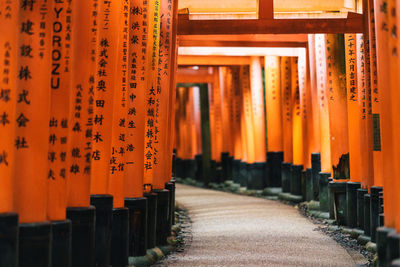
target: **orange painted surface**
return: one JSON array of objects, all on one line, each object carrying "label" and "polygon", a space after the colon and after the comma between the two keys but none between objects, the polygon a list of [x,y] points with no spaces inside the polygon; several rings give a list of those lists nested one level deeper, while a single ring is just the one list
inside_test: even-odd
[{"label": "orange painted surface", "polygon": [[[94,78],[96,70],[96,33],[97,25],[93,19],[92,14],[97,11],[97,5],[95,0],[90,1],[81,1],[72,3],[73,20],[80,23],[73,23],[72,28],[72,45],[71,78],[70,103],[68,121],[70,126],[81,125],[81,131],[73,130],[75,127],[69,127],[68,140],[68,146],[69,164],[79,168],[79,172],[70,172],[70,167],[67,170],[67,206],[72,207],[86,207],[90,205],[90,186],[91,158],[96,155],[92,153],[92,134],[93,120],[92,116],[93,110],[93,98],[95,90]],[[81,157],[72,157],[72,151],[76,152],[78,147]]]},{"label": "orange painted surface", "polygon": [[160,34],[160,0],[148,0],[148,7],[149,27],[147,39],[148,41],[146,51],[147,74],[146,97],[145,105],[146,115],[145,138],[144,165],[144,178],[145,192],[149,192],[155,184],[158,187],[162,178],[154,176],[154,166],[158,164],[159,159],[154,148],[155,147],[156,138],[155,140],[157,108],[155,103],[160,100],[157,86],[159,54]]},{"label": "orange painted surface", "polygon": [[169,95],[172,91],[170,87],[171,72],[170,63],[173,55],[171,52],[172,20],[171,19],[173,14],[170,10],[172,9],[172,2],[167,0],[161,0],[160,24],[159,55],[157,85],[157,95],[158,99],[156,105],[156,117],[154,151],[155,156],[153,176],[158,178],[155,181],[154,188],[159,189],[163,189],[165,186],[165,182],[169,180],[171,175],[167,173],[166,165],[171,163],[166,159],[169,159],[167,144],[168,133],[169,99]]},{"label": "orange painted surface", "polygon": [[[330,136],[331,154],[331,160],[332,168],[339,166],[341,158],[349,153],[348,136],[347,109],[345,65],[344,58],[344,45],[343,40],[340,35],[332,34],[327,34],[326,39],[327,76],[327,92],[329,111]],[[336,179],[345,179],[350,176],[347,169],[345,176],[334,172],[332,176]]]},{"label": "orange painted surface", "polygon": [[361,174],[361,167],[362,169],[360,158],[361,149],[360,145],[360,120],[358,98],[358,85],[357,54],[356,34],[345,34],[346,64],[346,76],[347,98],[348,122],[349,149],[350,171],[350,180],[353,182],[361,182],[362,177]]},{"label": "orange painted surface", "polygon": [[320,152],[321,148],[320,127],[320,112],[318,95],[318,91],[316,67],[317,63],[316,60],[315,39],[315,35],[309,33],[308,40],[309,47],[307,51],[308,58],[307,59],[307,63],[309,67],[307,69],[307,82],[309,83],[308,87],[307,100],[307,126],[308,148],[308,154]]},{"label": "orange painted surface", "polygon": [[[63,2],[55,2],[50,14],[53,21],[52,32],[52,58],[51,62],[52,66],[51,78],[51,106],[49,124],[50,128],[49,137],[49,150],[48,158],[49,162],[48,177],[48,219],[53,221],[66,220],[67,189],[66,184],[67,172],[76,173],[81,171],[74,165],[70,165],[69,158],[73,157],[77,158],[82,157],[83,152],[80,147],[74,149],[68,157],[67,155],[68,149],[68,120],[70,104],[71,78],[71,66],[69,58],[72,54],[71,45],[71,39],[68,38],[71,27],[71,22],[72,14],[67,11],[72,9],[70,0]],[[77,131],[81,130],[81,126],[79,123],[74,125],[69,125]]]},{"label": "orange painted surface", "polygon": [[267,139],[268,143],[267,145],[268,151],[273,152],[278,152],[283,151],[283,144],[282,113],[282,99],[280,79],[280,58],[277,56],[265,56],[265,77],[266,105],[267,127]]},{"label": "orange painted surface", "polygon": [[94,98],[95,102],[93,118],[94,123],[93,130],[93,148],[91,182],[90,194],[109,194],[109,180],[111,152],[112,129],[114,98],[114,93],[116,81],[119,77],[117,74],[118,46],[119,24],[118,24],[120,13],[120,4],[116,2],[110,2],[110,4],[100,2],[98,16],[98,39],[96,60],[97,70],[95,80],[95,94]]},{"label": "orange painted surface", "polygon": [[129,9],[130,5],[128,0],[124,0],[119,2],[118,10],[119,14],[118,25],[118,34],[117,57],[116,78],[114,84],[114,102],[113,109],[111,145],[108,193],[114,196],[113,208],[119,208],[124,207],[124,202],[125,192],[124,185],[126,158],[126,148],[127,144],[126,139],[127,132],[131,127],[127,121],[127,116],[128,72],[128,45],[129,39],[128,35],[129,27]]},{"label": "orange painted surface", "polygon": [[369,2],[370,14],[369,12],[370,20],[369,26],[370,46],[370,73],[371,95],[371,103],[373,126],[373,157],[374,181],[374,185],[379,186],[383,186],[383,161],[381,146],[381,135],[380,114],[381,116],[380,107],[380,100],[378,84],[377,69],[377,44],[376,39],[375,22],[374,3],[370,0]]},{"label": "orange painted surface", "polygon": [[[221,95],[220,72],[220,68],[214,67],[212,71],[214,79],[212,85],[210,89],[210,107],[212,104],[213,120],[212,127],[211,129],[213,137],[211,141],[212,159],[218,162],[222,161],[221,160],[221,154],[223,151],[223,133],[222,126],[223,128],[222,117],[222,108]],[[210,118],[211,121],[211,115]]]},{"label": "orange painted surface", "polygon": [[232,150],[233,144],[233,137],[231,129],[232,113],[232,101],[231,97],[232,81],[232,75],[230,67],[221,67],[220,70],[221,99],[222,107],[222,134],[223,138],[222,147],[222,152],[228,153],[232,156],[233,148]]},{"label": "orange painted surface", "polygon": [[200,96],[200,88],[198,87],[193,87],[193,109],[194,115],[195,133],[196,143],[195,151],[195,155],[201,155],[202,153],[202,149],[201,128],[201,117]]},{"label": "orange painted surface", "polygon": [[254,144],[255,148],[254,153],[255,159],[254,157],[255,162],[266,162],[266,137],[265,124],[264,101],[263,82],[261,62],[260,61],[260,57],[251,57],[250,74],[250,81],[252,100],[252,111],[254,135]]},{"label": "orange painted surface", "polygon": [[240,84],[240,67],[232,67],[232,71],[233,101],[233,124],[234,146],[234,160],[238,160],[242,159],[243,152],[242,129],[242,119],[241,121],[242,113],[242,96]]},{"label": "orange painted surface", "polygon": [[293,155],[293,159],[292,163],[295,165],[304,165],[304,152],[303,128],[301,107],[300,98],[299,74],[298,67],[298,57],[292,57],[290,62],[291,66],[291,106],[292,128],[292,135]]},{"label": "orange painted surface", "polygon": [[307,116],[308,116],[307,110],[308,106],[310,100],[308,94],[310,94],[310,87],[309,80],[307,76],[307,58],[306,51],[305,49],[299,54],[298,61],[298,72],[300,104],[300,114],[301,118],[300,121],[301,125],[302,141],[302,151],[303,149],[302,156],[302,160],[304,168],[311,168],[311,153],[308,152],[308,141],[309,143],[307,124],[308,120]]},{"label": "orange painted surface", "polygon": [[[130,82],[129,83],[127,103],[128,112],[127,113],[127,121],[128,125],[127,136],[125,178],[125,196],[130,198],[143,197],[144,156],[145,118],[145,92],[147,84],[146,81],[146,60],[147,32],[148,28],[147,19],[147,1],[135,0],[130,0],[130,9],[139,8],[142,12],[134,13],[130,13],[129,32],[130,37],[129,48],[129,60],[128,69],[129,73],[128,77]],[[137,36],[137,41],[131,38]]]},{"label": "orange painted surface", "polygon": [[379,97],[381,117],[381,127],[382,163],[383,161],[382,171],[384,190],[383,192],[385,213],[385,226],[395,228],[395,206],[396,208],[395,191],[393,185],[394,170],[393,167],[393,150],[391,126],[391,86],[390,88],[391,80],[391,65],[394,58],[391,56],[390,49],[396,44],[396,40],[388,32],[389,27],[383,27],[389,23],[388,12],[379,8],[387,1],[381,0],[375,1],[376,28],[377,42],[376,46],[377,52],[377,73],[378,79]]},{"label": "orange painted surface", "polygon": [[292,81],[291,66],[291,57],[281,57],[281,75],[280,73],[281,81],[281,87],[282,109],[282,120],[283,138],[283,142],[284,162],[292,163],[293,159],[293,154],[292,117],[292,84],[291,79]]},{"label": "orange painted surface", "polygon": [[240,72],[240,76],[241,84],[243,92],[243,110],[244,118],[243,116],[244,121],[245,131],[244,140],[246,143],[246,150],[247,158],[246,162],[250,164],[255,162],[255,147],[254,128],[253,119],[252,100],[250,84],[250,68],[247,66],[241,66]]},{"label": "orange painted surface", "polygon": [[[48,159],[49,133],[50,89],[51,36],[50,12],[52,5],[47,0],[41,0],[33,3],[32,8],[20,6],[18,28],[23,30],[19,36],[19,46],[29,46],[32,50],[27,56],[19,57],[17,72],[18,77],[17,84],[16,114],[15,115],[16,125],[14,145],[15,153],[14,162],[18,162],[18,166],[14,166],[15,188],[15,198],[16,210],[19,215],[19,222],[24,223],[41,222],[47,220]],[[41,14],[40,9],[48,10],[45,15]],[[38,27],[42,23],[46,24],[44,28]]]},{"label": "orange painted surface", "polygon": [[372,147],[372,124],[370,110],[369,105],[370,91],[368,83],[367,76],[370,72],[366,69],[365,54],[365,49],[364,42],[362,34],[357,34],[357,57],[358,67],[357,65],[358,73],[358,99],[360,111],[360,145],[361,151],[360,155],[361,165],[361,175],[362,179],[361,181],[362,187],[369,189],[373,184],[373,170]]},{"label": "orange painted surface", "polygon": [[[397,190],[399,189],[400,183],[398,178],[400,173],[400,156],[398,152],[400,147],[400,142],[399,138],[400,130],[400,114],[399,116],[400,108],[399,75],[399,67],[400,67],[398,54],[400,42],[398,35],[390,34],[389,45],[389,57],[390,67],[389,74],[390,72],[391,106],[391,126],[392,134],[393,158],[392,167],[394,170],[394,174],[391,178],[391,182],[392,184],[390,189],[394,195],[394,205],[393,214],[395,217],[395,227],[398,232],[400,229],[400,203],[399,205],[400,197]],[[399,7],[395,1],[389,1],[388,10],[397,11],[395,12],[389,12],[388,25],[390,30],[399,25],[400,21]],[[386,100],[383,104],[386,105]]]},{"label": "orange painted surface", "polygon": [[15,125],[16,127],[15,114],[15,106],[17,102],[17,94],[16,90],[17,76],[18,35],[18,33],[15,29],[19,27],[18,20],[18,12],[19,6],[16,1],[11,1],[7,3],[3,1],[0,5],[0,19],[2,22],[0,29],[0,175],[1,179],[0,186],[0,213],[15,211],[14,202],[14,181],[13,170],[15,162],[14,157]]},{"label": "orange painted surface", "polygon": [[317,82],[319,111],[320,117],[320,123],[321,161],[321,171],[323,172],[332,173],[331,156],[330,133],[329,112],[328,108],[327,87],[327,81],[326,48],[326,35],[322,34],[315,34],[316,66],[316,70]]}]

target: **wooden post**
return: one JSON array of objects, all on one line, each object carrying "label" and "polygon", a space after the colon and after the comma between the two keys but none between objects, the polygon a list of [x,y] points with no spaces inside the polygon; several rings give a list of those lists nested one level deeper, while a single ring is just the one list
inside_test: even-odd
[{"label": "wooden post", "polygon": [[321,154],[321,171],[327,173],[331,173],[332,170],[331,161],[330,130],[328,103],[327,92],[327,76],[326,69],[327,71],[326,60],[326,36],[322,34],[316,34],[315,37],[316,59],[317,65],[316,64],[317,82],[318,94],[320,114],[320,122]]},{"label": "wooden post", "polygon": [[331,161],[333,173],[332,176],[335,179],[349,179],[349,158],[347,112],[346,84],[345,67],[345,61],[344,42],[343,35],[327,34],[326,39],[327,79],[327,93],[329,114],[331,155]]},{"label": "wooden post", "polygon": [[280,76],[281,78],[281,82],[282,114],[282,123],[283,133],[283,144],[284,158],[284,162],[289,163],[293,163],[293,156],[292,121],[292,109],[291,86],[291,81],[292,77],[291,70],[291,57],[281,57],[281,72]]},{"label": "wooden post", "polygon": [[360,145],[360,122],[358,98],[358,82],[357,56],[357,51],[356,34],[346,34],[345,37],[346,61],[346,76],[347,98],[348,120],[349,151],[350,175],[350,180],[353,182],[361,182],[361,167],[362,169],[360,158],[361,149]]},{"label": "wooden post", "polygon": [[303,137],[303,130],[300,97],[300,92],[298,64],[298,57],[291,57],[291,93],[290,97],[292,105],[291,107],[292,127],[292,131],[293,159],[292,163],[295,165],[302,166],[304,163],[304,155],[303,144],[304,146]]},{"label": "wooden post", "polygon": [[200,95],[201,115],[201,125],[202,147],[202,158],[203,178],[204,185],[208,185],[210,181],[210,176],[211,151],[210,128],[209,104],[208,88],[207,84],[199,84],[200,91]]}]

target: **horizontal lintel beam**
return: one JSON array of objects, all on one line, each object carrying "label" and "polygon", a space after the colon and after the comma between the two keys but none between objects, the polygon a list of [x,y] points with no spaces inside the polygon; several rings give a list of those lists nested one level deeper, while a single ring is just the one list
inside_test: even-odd
[{"label": "horizontal lintel beam", "polygon": [[190,20],[188,15],[179,15],[178,28],[178,35],[206,35],[223,34],[227,35],[232,34],[297,34],[301,33],[305,34],[310,33],[363,33],[363,15],[350,13],[349,14],[348,18],[308,19],[259,19],[215,20]]}]

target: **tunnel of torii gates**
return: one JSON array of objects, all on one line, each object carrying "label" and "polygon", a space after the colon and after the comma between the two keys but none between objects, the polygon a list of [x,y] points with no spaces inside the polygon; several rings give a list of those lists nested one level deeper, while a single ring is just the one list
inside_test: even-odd
[{"label": "tunnel of torii gates", "polygon": [[147,249],[166,244],[174,219],[174,177],[189,178],[208,186],[231,181],[251,190],[264,190],[292,200],[319,202],[319,209],[342,225],[363,230],[364,235],[377,244],[379,260],[386,264],[399,256],[400,202],[400,137],[399,43],[397,31],[400,8],[396,8],[398,1],[376,0],[348,1],[280,1],[264,0],[254,1],[254,10],[246,8],[249,0],[232,1],[229,12],[219,13],[216,1],[196,1],[181,0],[163,0],[91,0],[55,1],[1,0],[0,8],[0,266],[127,266],[129,257],[145,255]]}]

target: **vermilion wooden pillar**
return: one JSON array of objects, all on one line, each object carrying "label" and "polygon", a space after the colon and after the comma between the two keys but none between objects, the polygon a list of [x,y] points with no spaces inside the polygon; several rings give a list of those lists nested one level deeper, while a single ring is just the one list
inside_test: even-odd
[{"label": "vermilion wooden pillar", "polygon": [[360,143],[360,122],[358,98],[358,92],[359,90],[358,85],[357,52],[356,34],[345,34],[346,64],[346,76],[347,98],[348,120],[349,151],[350,169],[350,181],[355,182],[361,182],[361,167],[360,154],[361,150]]},{"label": "vermilion wooden pillar", "polygon": [[14,156],[14,151],[15,129],[16,124],[15,117],[15,109],[17,101],[17,75],[18,37],[19,31],[14,30],[19,27],[18,21],[19,3],[15,1],[9,1],[5,4],[4,0],[0,5],[0,19],[2,23],[0,30],[0,141],[0,175],[1,179],[0,192],[0,223],[2,226],[0,229],[0,246],[2,249],[0,252],[0,265],[5,266],[16,266],[18,261],[18,216],[15,212],[14,200],[16,189],[14,185],[15,181],[15,177],[13,173],[15,163]]},{"label": "vermilion wooden pillar", "polygon": [[329,112],[331,155],[331,161],[334,179],[349,179],[349,153],[348,142],[347,119],[347,105],[345,81],[345,75],[344,42],[343,35],[328,34],[325,41],[326,45],[327,71],[327,93]]},{"label": "vermilion wooden pillar", "polygon": [[267,177],[267,186],[274,187],[281,187],[281,164],[283,160],[283,140],[282,117],[282,99],[281,86],[280,71],[281,73],[280,64],[280,58],[277,56],[265,56],[265,83],[266,105],[266,113],[267,119],[266,118],[267,128],[267,159],[269,171]]},{"label": "vermilion wooden pillar", "polygon": [[327,93],[327,77],[326,68],[327,70],[326,61],[326,36],[322,34],[316,34],[315,37],[316,61],[317,63],[316,65],[317,83],[320,114],[320,123],[321,155],[321,171],[327,173],[331,173],[332,168],[331,165],[331,156],[330,135],[328,102]]},{"label": "vermilion wooden pillar", "polygon": [[[92,152],[93,124],[93,114],[95,89],[97,29],[96,17],[92,17],[97,11],[97,4],[95,0],[90,1],[81,1],[72,3],[73,20],[77,22],[72,24],[72,30],[71,37],[72,41],[71,68],[71,85],[69,101],[68,130],[68,143],[67,156],[69,157],[67,171],[67,218],[71,220],[72,224],[72,241],[71,245],[72,253],[71,264],[74,266],[84,266],[93,265],[94,259],[94,251],[95,211],[94,207],[90,206],[90,186],[91,160],[93,156],[97,156]],[[72,126],[80,126],[80,131]],[[74,170],[80,170],[71,172],[72,165]]]},{"label": "vermilion wooden pillar", "polygon": [[241,162],[243,159],[243,153],[244,155],[242,136],[243,131],[242,130],[242,96],[240,84],[240,67],[232,67],[232,83],[233,89],[232,87],[233,92],[232,96],[233,100],[233,119],[232,121],[234,145],[233,150],[234,148],[233,173],[233,178],[236,183],[240,183],[240,176],[241,178],[240,169]]},{"label": "vermilion wooden pillar", "polygon": [[298,57],[291,57],[291,94],[290,96],[292,105],[291,109],[292,125],[292,131],[293,153],[293,162],[292,160],[293,165],[303,166],[304,162],[304,153],[303,128],[301,107],[300,96],[299,74],[298,67],[299,69],[298,62]]},{"label": "vermilion wooden pillar", "polygon": [[[19,56],[17,68],[17,89],[16,110],[15,117],[10,119],[16,122],[16,126],[14,143],[15,155],[14,160],[20,164],[14,165],[15,189],[15,205],[21,222],[20,229],[19,252],[19,266],[46,266],[50,264],[49,246],[51,241],[50,226],[47,222],[48,157],[49,137],[49,132],[51,53],[51,12],[53,5],[47,0],[33,2],[29,5],[18,5],[19,19],[17,28],[19,29],[19,53],[24,46],[23,56]],[[42,240],[33,247],[32,242],[38,239]],[[43,15],[39,10],[46,10]]]},{"label": "vermilion wooden pillar", "polygon": [[393,177],[395,176],[393,166],[393,150],[391,126],[391,87],[391,78],[395,79],[395,77],[391,77],[392,62],[391,52],[397,41],[390,34],[390,30],[393,24],[389,25],[389,8],[381,9],[381,6],[387,5],[387,1],[383,0],[375,0],[376,30],[377,68],[378,83],[379,93],[379,97],[381,117],[380,118],[381,124],[382,166],[382,172],[384,191],[383,190],[384,202],[384,211],[385,215],[384,222],[385,226],[391,228],[395,228],[395,206],[396,208],[395,192],[393,186]]},{"label": "vermilion wooden pillar", "polygon": [[[58,266],[69,266],[70,262],[70,240],[71,236],[70,221],[66,221],[67,190],[66,185],[67,171],[72,173],[81,171],[74,165],[70,166],[69,161],[70,157],[81,157],[83,152],[81,152],[79,147],[75,148],[69,157],[67,156],[68,148],[68,120],[70,104],[71,76],[71,63],[69,58],[72,54],[70,37],[72,22],[71,2],[55,2],[53,8],[50,13],[53,21],[52,28],[52,43],[51,58],[52,70],[50,79],[51,105],[49,124],[50,128],[49,137],[49,147],[48,158],[49,162],[48,177],[48,218],[52,223],[52,264]],[[80,123],[71,126],[75,132],[81,130]]]}]

